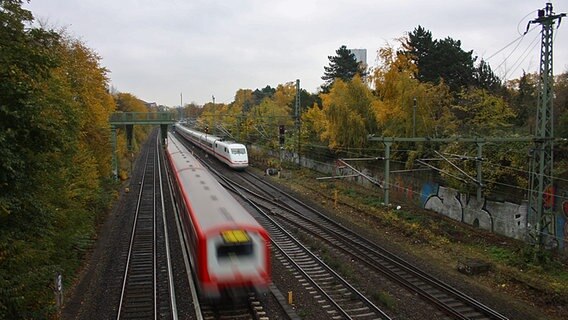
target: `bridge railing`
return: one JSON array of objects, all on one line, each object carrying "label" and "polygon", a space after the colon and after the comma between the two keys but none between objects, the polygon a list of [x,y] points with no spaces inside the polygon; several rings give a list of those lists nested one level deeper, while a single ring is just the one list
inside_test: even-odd
[{"label": "bridge railing", "polygon": [[117,125],[126,124],[171,124],[177,121],[175,113],[167,112],[115,112],[111,115],[109,120],[111,124]]}]

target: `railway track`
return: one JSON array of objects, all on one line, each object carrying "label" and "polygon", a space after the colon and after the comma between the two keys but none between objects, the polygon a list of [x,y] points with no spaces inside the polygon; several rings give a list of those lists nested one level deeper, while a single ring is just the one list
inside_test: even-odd
[{"label": "railway track", "polygon": [[[324,214],[306,204],[248,171],[237,176],[244,181],[236,182],[217,173],[224,185],[264,212],[269,212],[276,222],[299,230],[314,237],[346,255],[356,258],[358,263],[368,269],[387,277],[398,284],[419,295],[426,301],[445,314],[448,319],[508,319],[496,311],[450,286],[401,259],[396,255],[381,247],[330,219]],[[274,256],[284,264],[293,263],[293,257],[289,256],[283,258],[277,252]],[[269,225],[263,224],[275,240],[279,233]],[[304,260],[308,261],[306,257],[298,255],[299,261]],[[290,249],[291,253],[297,249]],[[210,168],[214,173],[216,169]],[[302,269],[300,265],[295,268]],[[278,250],[283,251],[276,246]]]},{"label": "railway track", "polygon": [[[271,238],[274,256],[283,264],[294,270],[294,275],[319,303],[329,319],[391,319],[387,314],[374,304],[362,293],[356,289],[303,245],[284,228],[271,218],[269,214],[264,211],[253,202],[248,201],[263,214],[256,217],[263,227],[268,230]],[[215,169],[209,166],[210,170],[218,176],[222,184],[229,189],[239,193],[239,186],[225,177]],[[247,201],[247,197],[241,194]]]},{"label": "railway track", "polygon": [[251,293],[248,298],[234,301],[212,303],[204,302],[201,303],[201,312],[202,318],[206,320],[213,319],[230,319],[253,320],[267,320],[271,319],[267,315],[261,302],[255,294]]},{"label": "railway track", "polygon": [[165,217],[162,184],[161,166],[157,140],[155,146],[151,147],[145,156],[144,172],[139,189],[134,221],[131,233],[130,244],[126,260],[119,305],[116,319],[177,319],[176,304],[172,274],[172,270]]},{"label": "railway track", "polygon": [[[418,294],[453,319],[508,319],[496,311],[470,297],[422,271],[397,256],[329,218],[315,209],[306,205],[301,201],[250,173],[244,179],[257,186],[255,191],[240,187],[256,204],[272,212],[276,220],[302,230],[346,254],[357,257],[358,261],[367,268],[378,272]],[[262,190],[265,194],[260,194],[257,190]],[[279,193],[278,197],[274,196],[273,192]],[[267,192],[269,188],[272,192]],[[262,186],[258,187],[259,182]]]}]

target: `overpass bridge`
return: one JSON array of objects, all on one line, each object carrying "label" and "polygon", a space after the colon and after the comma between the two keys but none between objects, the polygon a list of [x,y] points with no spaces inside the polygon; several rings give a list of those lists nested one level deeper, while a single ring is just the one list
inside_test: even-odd
[{"label": "overpass bridge", "polygon": [[114,176],[118,177],[117,139],[116,130],[118,126],[125,126],[126,130],[128,152],[132,151],[133,125],[159,125],[160,127],[162,144],[164,142],[167,136],[167,126],[173,124],[177,121],[175,117],[175,113],[169,112],[114,112],[110,117],[109,121],[111,126],[111,141],[113,150],[112,155],[112,168]]}]

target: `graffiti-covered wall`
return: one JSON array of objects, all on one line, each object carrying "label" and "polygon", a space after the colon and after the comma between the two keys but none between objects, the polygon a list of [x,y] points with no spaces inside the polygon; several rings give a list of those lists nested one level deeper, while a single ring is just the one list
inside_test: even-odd
[{"label": "graffiti-covered wall", "polygon": [[432,210],[456,220],[493,232],[517,239],[524,239],[526,235],[527,204],[525,200],[520,204],[508,202],[487,201],[484,197],[478,201],[476,197],[461,193],[449,188],[430,183],[425,183],[422,190],[421,199],[424,199],[423,204],[424,208]]},{"label": "graffiti-covered wall", "polygon": [[[521,240],[527,240],[527,227],[528,201],[519,199],[518,203],[509,201],[501,201],[483,198],[478,200],[475,195],[468,195],[447,187],[442,186],[432,181],[431,177],[426,176],[406,175],[398,174],[394,170],[391,174],[391,203],[398,203],[413,204],[439,213],[458,221],[499,234]],[[556,238],[558,247],[568,253],[568,185],[560,183],[555,189],[553,208],[555,215]],[[319,162],[306,158],[301,158],[301,165],[323,173],[339,176],[347,176],[353,173],[349,168],[341,167],[334,163]],[[379,181],[384,181],[383,171],[378,170],[370,170],[366,168],[358,168],[363,174]],[[364,185],[373,186],[371,182],[360,177],[345,178]],[[298,160],[293,154],[286,154],[285,158]]]}]

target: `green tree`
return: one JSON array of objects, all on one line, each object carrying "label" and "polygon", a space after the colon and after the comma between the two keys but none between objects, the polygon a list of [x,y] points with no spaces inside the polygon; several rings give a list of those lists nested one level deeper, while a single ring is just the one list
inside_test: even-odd
[{"label": "green tree", "polygon": [[328,56],[329,62],[330,60],[329,66],[324,66],[324,76],[321,77],[325,82],[322,88],[324,92],[329,92],[329,90],[336,79],[340,79],[346,82],[350,81],[355,75],[364,76],[365,74],[364,68],[356,59],[355,55],[343,45],[338,49],[336,51],[336,56]]},{"label": "green tree", "polygon": [[555,76],[554,87],[554,102],[553,100],[554,108],[553,113],[559,121],[554,124],[554,128],[558,128],[558,133],[554,136],[568,137],[568,75],[568,71],[567,71],[559,75]]},{"label": "green tree", "polygon": [[[482,175],[484,182],[483,192],[485,196],[493,197],[497,196],[506,199],[517,199],[525,197],[524,191],[528,186],[527,175],[517,168],[527,168],[527,157],[526,152],[521,150],[527,150],[530,143],[524,142],[508,142],[506,143],[488,143],[483,146],[483,152],[485,159],[481,162],[482,166]],[[473,160],[476,156],[477,152],[477,145],[473,143],[464,143],[454,142],[443,146],[440,151],[447,157],[448,161],[457,166],[471,177],[475,177],[477,173],[477,161]],[[472,194],[475,194],[477,186],[471,179],[467,178],[452,165],[445,161],[440,163],[441,171],[450,173],[451,175],[442,174],[448,186],[458,190]],[[455,179],[457,176],[462,180]],[[458,158],[454,155],[460,155]]]},{"label": "green tree", "polygon": [[34,172],[42,169],[41,164],[32,161],[35,154],[56,150],[60,144],[61,138],[56,127],[52,126],[49,119],[41,115],[45,111],[41,108],[42,90],[41,84],[50,76],[50,69],[58,64],[57,57],[50,47],[50,43],[57,43],[59,35],[39,29],[26,27],[33,19],[31,12],[21,8],[21,0],[0,1],[0,159],[0,216],[5,216],[12,212],[12,208],[21,206],[15,201],[19,193],[24,191],[33,181],[24,179],[25,172]]},{"label": "green tree", "polygon": [[6,0],[0,2],[0,160],[0,268],[0,319],[52,318],[54,314],[53,297],[50,287],[55,270],[71,276],[78,268],[80,255],[84,253],[79,244],[93,235],[97,211],[108,202],[110,192],[103,190],[100,182],[110,175],[108,140],[108,115],[115,107],[106,90],[108,85],[104,69],[98,65],[98,57],[80,43],[57,33],[32,26],[33,18],[32,13],[21,8],[22,1]]},{"label": "green tree", "polygon": [[534,127],[534,123],[536,115],[537,97],[538,74],[528,74],[523,71],[523,75],[518,79],[512,80],[507,83],[510,97],[510,102],[511,106],[516,113],[516,117],[513,123],[518,127],[525,128]]},{"label": "green tree", "polygon": [[[475,84],[475,71],[474,64],[476,59],[472,55],[473,51],[464,51],[461,47],[461,41],[447,37],[441,40],[433,40],[431,33],[419,25],[414,31],[409,33],[407,38],[403,40],[402,44],[403,48],[401,52],[409,57],[417,66],[417,78],[423,82],[430,82],[437,84],[443,81],[449,86],[452,92],[457,92],[466,87]],[[488,71],[484,62],[481,66],[483,72]],[[487,77],[484,73],[482,76]]]},{"label": "green tree", "polygon": [[414,71],[418,80],[424,82],[431,81],[436,78],[435,73],[435,67],[432,65],[435,60],[431,57],[433,53],[435,44],[430,31],[419,25],[419,26],[415,28],[413,32],[409,32],[407,38],[402,40],[401,43],[403,50],[399,51],[399,54],[405,55],[409,61],[413,63],[416,67]]},{"label": "green tree", "polygon": [[474,85],[479,88],[484,89],[490,92],[495,94],[499,93],[502,89],[502,85],[501,81],[493,72],[489,64],[485,61],[481,60],[478,66],[475,68],[473,76],[474,78]]},{"label": "green tree", "polygon": [[464,91],[458,95],[457,101],[452,107],[452,111],[459,122],[460,127],[458,132],[472,135],[485,136],[498,136],[503,134],[507,129],[511,128],[515,115],[513,109],[501,98],[491,94],[484,90],[475,88],[471,88],[470,90]]},{"label": "green tree", "polygon": [[259,89],[255,89],[252,93],[254,100],[253,105],[258,105],[266,98],[271,98],[277,90],[268,85],[266,87],[260,90]]},{"label": "green tree", "polygon": [[[555,96],[554,101],[554,113],[556,121],[554,125],[555,137],[568,138],[568,71],[565,72],[555,77],[554,88],[554,92]],[[554,159],[559,163],[555,165],[558,175],[564,177],[568,176],[568,143],[564,142],[562,143],[558,143],[555,152]]]}]

